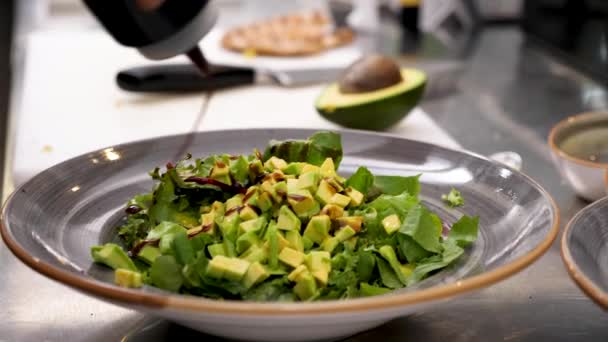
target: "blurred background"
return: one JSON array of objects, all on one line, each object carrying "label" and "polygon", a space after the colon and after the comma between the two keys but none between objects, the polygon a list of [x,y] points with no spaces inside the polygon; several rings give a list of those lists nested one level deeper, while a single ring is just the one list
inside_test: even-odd
[{"label": "blurred background", "polygon": [[[571,115],[588,111],[605,111],[608,103],[608,2],[601,0],[332,0],[298,1],[264,0],[253,1],[211,0],[220,15],[198,46],[210,64],[230,66],[240,77],[205,83],[190,73],[175,83],[155,83],[159,78],[149,77],[140,83],[141,67],[188,64],[188,58],[181,54],[163,61],[150,61],[134,48],[120,45],[107,33],[82,0],[4,0],[0,2],[0,173],[3,198],[38,172],[74,156],[111,145],[158,136],[237,127],[290,127],[341,128],[318,115],[313,103],[325,85],[339,77],[339,72],[363,54],[380,53],[392,57],[400,66],[422,69],[430,78],[423,98],[407,117],[385,132],[454,148],[464,148],[489,157],[499,152],[515,152],[523,162],[522,171],[536,180],[554,196],[562,212],[562,223],[587,204],[574,193],[552,164],[547,137],[552,126]],[[568,279],[559,260],[559,248],[554,245],[549,254],[520,276],[492,288],[472,302],[454,301],[454,308],[400,320],[353,339],[372,340],[405,335],[431,341],[454,339],[454,330],[466,325],[470,329],[462,340],[487,340],[490,334],[514,340],[605,340],[608,320]],[[219,41],[227,30],[271,17],[316,8],[329,17],[333,28],[349,28],[355,35],[353,42],[312,56],[271,57],[227,51]],[[0,311],[0,330],[14,341],[33,325],[40,327],[28,335],[53,340],[84,340],[82,332],[107,339],[118,339],[144,319],[141,315],[78,296],[86,305],[66,314],[66,320],[79,323],[83,330],[56,327],[54,312],[25,312],[27,324],[10,324],[10,312],[21,312],[29,303],[11,302],[5,318]],[[134,333],[144,340],[179,334],[192,337],[197,334],[165,322],[152,322],[153,328]],[[533,288],[525,277],[542,277],[546,282],[546,289]],[[529,299],[514,303],[500,296],[510,291]],[[63,289],[43,279],[49,298]],[[127,72],[127,77],[117,83],[117,74]],[[107,5],[102,1],[89,0],[88,4]],[[163,87],[191,89],[163,91]],[[529,301],[540,305],[529,311]],[[148,86],[160,91],[142,92]]]}]

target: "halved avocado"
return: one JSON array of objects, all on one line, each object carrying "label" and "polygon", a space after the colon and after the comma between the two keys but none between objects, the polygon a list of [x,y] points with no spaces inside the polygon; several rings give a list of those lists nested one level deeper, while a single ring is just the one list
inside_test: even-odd
[{"label": "halved avocado", "polygon": [[328,86],[317,99],[315,106],[320,115],[328,120],[349,128],[375,130],[384,130],[394,125],[407,115],[418,103],[423,94],[426,83],[426,76],[421,70],[402,68],[401,73],[403,80],[397,84],[373,91],[358,93],[342,93],[338,83],[334,83]]}]

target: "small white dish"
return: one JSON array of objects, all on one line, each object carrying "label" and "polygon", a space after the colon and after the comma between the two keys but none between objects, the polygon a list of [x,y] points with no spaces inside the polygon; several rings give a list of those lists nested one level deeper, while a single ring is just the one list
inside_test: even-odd
[{"label": "small white dish", "polygon": [[608,187],[608,112],[591,112],[572,116],[560,122],[553,127],[549,135],[548,142],[551,149],[553,159],[560,172],[579,196],[591,201],[595,201],[607,195]]}]

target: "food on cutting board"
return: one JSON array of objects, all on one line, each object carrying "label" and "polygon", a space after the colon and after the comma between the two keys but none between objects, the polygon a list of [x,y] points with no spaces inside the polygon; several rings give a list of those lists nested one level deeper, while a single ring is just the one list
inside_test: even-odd
[{"label": "food on cutting board", "polygon": [[419,70],[408,68],[400,68],[394,61],[387,57],[379,55],[369,55],[361,58],[348,67],[339,81],[328,86],[324,89],[316,101],[315,106],[318,112],[326,119],[349,128],[376,130],[384,130],[396,124],[410,112],[418,103],[423,95],[426,82],[426,74]]},{"label": "food on cutting board", "polygon": [[157,168],[150,175],[158,182],[152,192],[136,196],[126,205],[127,219],[117,230],[128,251],[113,243],[91,247],[92,260],[115,269],[115,284],[136,288],[148,284],[168,291],[220,299],[236,299],[258,301],[304,301],[338,299],[385,294],[393,290],[409,286],[450,265],[464,253],[464,248],[477,238],[478,218],[463,216],[445,233],[441,219],[418,198],[420,190],[419,176],[406,177],[373,175],[366,167],[360,167],[348,178],[337,173],[342,157],[341,136],[332,132],[319,132],[304,140],[271,141],[263,154],[256,150],[250,155],[214,155],[194,160],[189,156],[175,165],[168,163],[164,172]]},{"label": "food on cutting board", "polygon": [[334,29],[330,19],[320,11],[313,11],[309,12],[300,12],[271,18],[243,26],[238,27],[228,30],[224,35],[221,41],[223,47],[229,50],[243,53],[248,56],[262,55],[271,56],[303,56],[316,54],[330,49],[352,43],[354,36],[353,31],[347,28]]}]

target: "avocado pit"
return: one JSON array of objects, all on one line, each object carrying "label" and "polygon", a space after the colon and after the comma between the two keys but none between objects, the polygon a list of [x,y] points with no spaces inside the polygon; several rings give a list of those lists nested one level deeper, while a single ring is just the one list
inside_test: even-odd
[{"label": "avocado pit", "polygon": [[361,58],[356,61],[347,68],[343,76],[338,83],[340,92],[346,94],[358,94],[370,92],[388,87],[401,83],[403,79],[401,71],[398,65],[388,57],[380,55],[369,55]]}]

